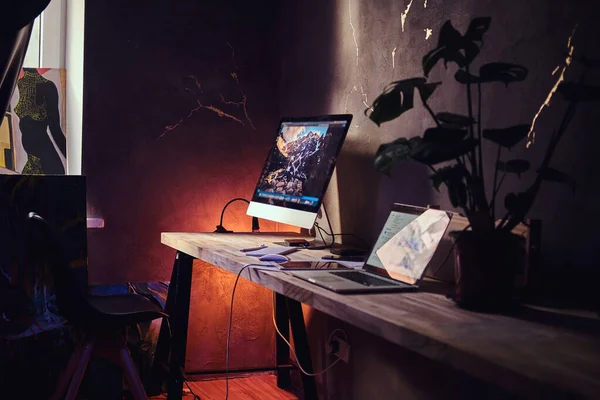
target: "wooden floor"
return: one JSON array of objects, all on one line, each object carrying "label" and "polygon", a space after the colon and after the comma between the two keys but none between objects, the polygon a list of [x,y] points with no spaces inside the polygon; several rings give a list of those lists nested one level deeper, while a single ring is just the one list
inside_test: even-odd
[{"label": "wooden floor", "polygon": [[[276,382],[276,377],[273,375],[255,375],[248,377],[236,377],[229,380],[229,400],[297,400],[302,398],[295,394],[278,388]],[[225,379],[210,380],[193,382],[188,382],[193,392],[203,400],[225,400]],[[166,399],[164,395],[150,398],[154,400]],[[184,397],[185,400],[193,400],[193,396],[190,394]],[[184,384],[184,390],[188,389]]]}]

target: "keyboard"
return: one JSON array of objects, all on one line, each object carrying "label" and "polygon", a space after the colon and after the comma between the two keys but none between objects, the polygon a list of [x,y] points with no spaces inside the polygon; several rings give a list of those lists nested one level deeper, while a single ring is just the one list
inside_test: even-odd
[{"label": "keyboard", "polygon": [[382,279],[363,273],[359,271],[337,271],[335,272],[331,272],[331,274],[341,277],[366,286],[372,286],[376,287],[387,286],[395,286],[393,285],[402,286],[408,286],[401,283],[392,282]]}]

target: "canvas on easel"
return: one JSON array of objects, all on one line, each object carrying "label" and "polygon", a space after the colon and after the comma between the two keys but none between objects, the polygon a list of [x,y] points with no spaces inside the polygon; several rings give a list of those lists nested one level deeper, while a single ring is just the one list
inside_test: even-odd
[{"label": "canvas on easel", "polygon": [[0,167],[8,169],[13,171],[14,167],[13,160],[14,160],[13,149],[13,139],[12,134],[11,115],[10,106],[0,121]]},{"label": "canvas on easel", "polygon": [[15,90],[11,99],[11,121],[14,152],[14,171],[25,174],[33,174],[64,175],[66,170],[66,76],[64,69],[35,68],[23,68],[19,76]]}]

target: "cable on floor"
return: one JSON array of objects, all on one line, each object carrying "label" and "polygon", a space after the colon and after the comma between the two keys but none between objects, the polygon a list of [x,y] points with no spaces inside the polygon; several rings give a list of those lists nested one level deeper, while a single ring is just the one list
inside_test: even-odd
[{"label": "cable on floor", "polygon": [[[272,320],[277,333],[280,337],[287,345],[290,349],[296,361],[298,367],[301,372],[308,376],[317,376],[321,375],[325,373],[332,368],[342,360],[339,358],[323,370],[319,372],[315,373],[310,373],[305,370],[300,363],[293,347],[280,331],[277,324],[275,316],[275,293],[273,293]],[[346,332],[341,329],[334,329],[331,333],[328,339],[327,343],[330,343],[333,337],[337,333],[342,333],[346,342],[348,342],[348,338]]]},{"label": "cable on floor", "polygon": [[[268,267],[262,264],[248,264],[241,268],[236,277],[233,288],[230,306],[230,311],[228,327],[227,334],[226,349],[225,372],[226,394],[225,400],[229,399],[228,398],[229,392],[229,361],[230,345],[232,325],[234,298],[238,282],[242,272],[248,268],[256,267],[257,268],[264,268]],[[275,268],[272,268],[273,271],[279,271]]]},{"label": "cable on floor", "polygon": [[192,389],[187,381],[188,380],[184,380],[184,382],[188,389],[192,395],[194,400],[201,400],[201,397],[196,394],[195,393]]},{"label": "cable on floor", "polygon": [[[274,268],[272,269],[267,266],[260,264],[248,264],[241,268],[237,275],[233,285],[227,334],[226,349],[225,372],[225,376],[226,390],[225,399],[228,400],[229,390],[229,361],[233,314],[233,310],[235,294],[238,282],[241,275],[246,268],[267,269],[270,271],[283,272]],[[301,365],[297,358],[295,351],[287,339],[280,332],[276,322],[274,311],[274,301],[275,297],[273,297],[273,307],[272,316],[275,329],[279,335],[289,347],[295,358],[299,369],[306,375],[311,376],[315,376],[322,375],[338,363],[341,359],[339,358],[325,369],[317,373],[308,373]],[[333,330],[328,339],[328,344],[336,333],[343,333],[345,342],[348,342],[346,332],[340,329]]]}]

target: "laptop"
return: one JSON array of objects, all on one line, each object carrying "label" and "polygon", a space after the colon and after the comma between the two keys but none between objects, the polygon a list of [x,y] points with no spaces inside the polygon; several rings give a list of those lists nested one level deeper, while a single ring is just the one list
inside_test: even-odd
[{"label": "laptop", "polygon": [[368,293],[413,290],[418,288],[426,269],[449,225],[452,214],[444,211],[398,204],[394,204],[382,229],[364,265],[359,269],[329,269],[295,270],[287,271],[292,275],[321,287],[340,293]]}]

